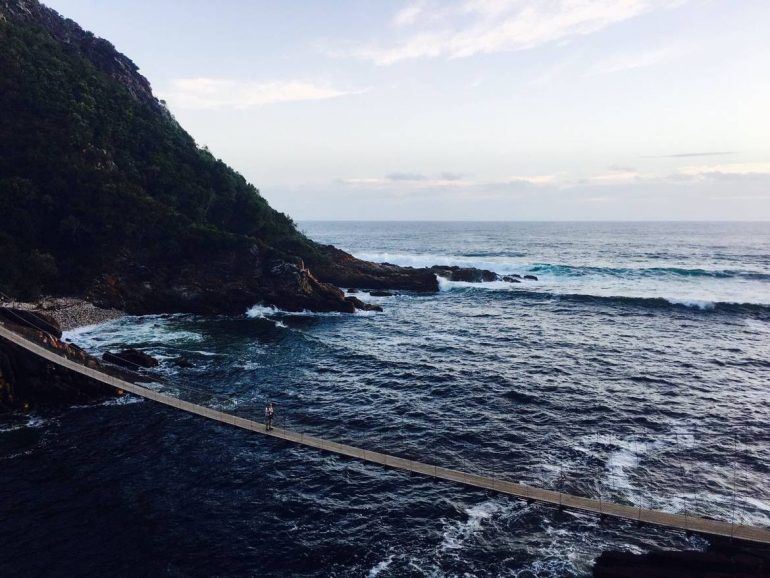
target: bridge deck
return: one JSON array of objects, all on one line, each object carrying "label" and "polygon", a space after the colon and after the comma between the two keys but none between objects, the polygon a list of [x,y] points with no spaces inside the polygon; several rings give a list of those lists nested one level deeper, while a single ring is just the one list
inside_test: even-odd
[{"label": "bridge deck", "polygon": [[679,514],[675,514],[573,495],[557,491],[539,488],[476,474],[468,473],[335,442],[278,427],[270,431],[265,430],[264,424],[172,397],[84,366],[25,338],[0,324],[0,336],[29,351],[56,364],[116,388],[183,411],[267,436],[380,465],[526,499],[581,511],[708,535],[728,537],[754,542],[770,544],[770,529],[743,525]]}]

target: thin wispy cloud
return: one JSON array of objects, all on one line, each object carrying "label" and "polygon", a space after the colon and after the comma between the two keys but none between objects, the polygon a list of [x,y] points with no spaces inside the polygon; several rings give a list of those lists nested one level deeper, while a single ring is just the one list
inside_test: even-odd
[{"label": "thin wispy cloud", "polygon": [[593,76],[603,74],[609,74],[650,67],[670,58],[678,52],[676,49],[670,47],[651,50],[613,55],[597,63],[590,68],[585,76]]},{"label": "thin wispy cloud", "polygon": [[338,180],[339,183],[349,186],[368,188],[385,188],[396,187],[400,190],[406,190],[410,189],[417,190],[441,188],[452,188],[472,186],[477,183],[464,178],[461,174],[450,172],[443,172],[435,176],[405,172],[394,172],[381,177],[366,177],[344,178]]},{"label": "thin wispy cloud", "polygon": [[647,156],[642,158],[677,158],[700,157],[722,156],[738,154],[736,151],[707,151],[705,152],[692,152],[680,153],[665,155],[661,155]]},{"label": "thin wispy cloud", "polygon": [[770,175],[770,162],[757,162],[753,163],[735,163],[698,165],[681,167],[679,171],[682,175],[695,176],[722,175]]},{"label": "thin wispy cloud", "polygon": [[174,107],[186,109],[245,109],[280,103],[330,99],[365,92],[365,90],[345,90],[306,81],[283,81],[257,82],[208,78],[180,78],[171,80],[169,89],[163,92],[162,96]]},{"label": "thin wispy cloud", "polygon": [[658,8],[673,4],[664,0],[595,0],[591,1],[565,0],[460,0],[452,2],[412,2],[396,13],[392,22],[399,29],[407,31],[401,38],[380,43],[351,47],[335,54],[369,60],[380,65],[388,65],[405,60],[423,58],[460,58],[483,54],[521,50],[592,33]]}]

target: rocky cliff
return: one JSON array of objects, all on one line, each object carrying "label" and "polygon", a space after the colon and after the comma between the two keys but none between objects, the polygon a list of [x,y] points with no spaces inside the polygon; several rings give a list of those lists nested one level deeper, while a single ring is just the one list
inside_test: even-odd
[{"label": "rocky cliff", "polygon": [[[27,409],[65,404],[82,403],[119,395],[113,388],[48,362],[8,341],[0,338],[0,409]],[[61,334],[57,321],[40,313],[33,315],[26,311],[10,308],[0,308],[0,322],[13,331],[79,363],[95,369],[105,370],[98,361],[77,347],[60,340]]]}]

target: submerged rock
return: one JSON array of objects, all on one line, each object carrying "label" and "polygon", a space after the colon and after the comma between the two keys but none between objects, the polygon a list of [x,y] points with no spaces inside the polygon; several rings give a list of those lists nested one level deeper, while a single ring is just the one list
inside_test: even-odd
[{"label": "submerged rock", "polygon": [[499,280],[499,276],[495,272],[487,270],[474,268],[464,268],[457,266],[434,266],[429,269],[435,274],[451,281],[474,282],[474,283],[489,282]]},{"label": "submerged rock", "polygon": [[123,367],[134,369],[138,367],[145,368],[151,368],[159,366],[159,361],[151,356],[141,351],[131,348],[127,348],[116,353],[110,352],[105,352],[102,357],[104,361]]},{"label": "submerged rock", "polygon": [[507,282],[512,283],[521,283],[520,276],[516,275],[512,275],[510,276],[503,276],[501,280]]},{"label": "submerged rock", "polygon": [[370,291],[368,292],[370,296],[377,297],[392,297],[393,293],[387,291],[377,290],[373,290],[375,291]]},{"label": "submerged rock", "polygon": [[538,279],[538,277],[537,276],[528,274],[523,276],[523,279],[529,280],[533,280],[537,281]]},{"label": "submerged rock", "polygon": [[345,298],[347,302],[351,303],[355,308],[359,310],[370,311],[382,312],[383,310],[381,306],[364,302],[359,299],[355,297],[350,296]]},{"label": "submerged rock", "polygon": [[175,358],[170,359],[169,362],[175,366],[181,368],[193,368],[194,364],[184,357],[180,356]]}]

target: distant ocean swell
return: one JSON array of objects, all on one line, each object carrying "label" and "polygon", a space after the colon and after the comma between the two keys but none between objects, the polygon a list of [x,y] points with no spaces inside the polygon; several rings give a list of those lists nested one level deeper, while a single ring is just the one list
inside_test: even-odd
[{"label": "distant ocean swell", "polygon": [[770,320],[770,305],[743,303],[716,302],[700,300],[679,300],[670,298],[650,297],[604,296],[580,294],[562,294],[521,290],[510,292],[511,298],[550,299],[556,299],[585,304],[632,306],[659,309],[686,308],[709,312],[731,314],[746,314]]},{"label": "distant ocean swell", "polygon": [[473,267],[491,270],[502,275],[523,272],[548,275],[556,277],[571,277],[602,276],[620,278],[663,278],[667,277],[723,279],[740,279],[762,281],[770,281],[770,274],[749,270],[715,269],[668,267],[610,267],[570,265],[566,264],[511,262],[503,258],[524,258],[524,254],[514,254],[469,253],[461,255],[406,254],[395,253],[358,253],[357,257],[370,261],[391,263],[402,266],[429,267],[434,265],[445,266]]}]

